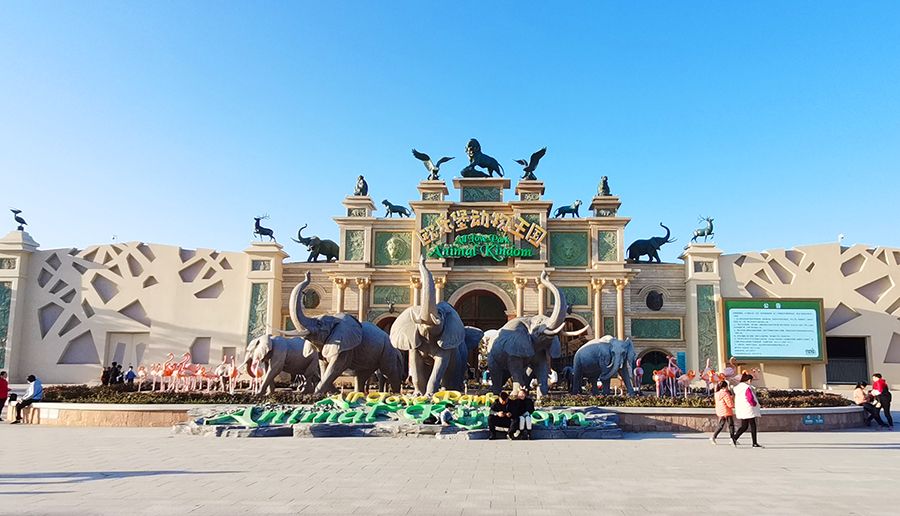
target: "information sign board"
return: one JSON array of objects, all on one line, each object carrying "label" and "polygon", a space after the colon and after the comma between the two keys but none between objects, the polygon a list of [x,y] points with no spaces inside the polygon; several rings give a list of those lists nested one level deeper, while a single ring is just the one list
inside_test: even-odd
[{"label": "information sign board", "polygon": [[724,318],[726,356],[742,360],[790,360],[808,362],[825,361],[824,342],[822,299],[766,299],[724,298],[722,302],[722,314]]}]

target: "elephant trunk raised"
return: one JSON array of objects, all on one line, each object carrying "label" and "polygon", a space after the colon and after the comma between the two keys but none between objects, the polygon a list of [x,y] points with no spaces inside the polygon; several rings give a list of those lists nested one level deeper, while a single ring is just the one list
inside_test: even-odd
[{"label": "elephant trunk raised", "polygon": [[309,333],[308,328],[313,326],[312,320],[304,315],[299,299],[302,292],[309,284],[311,279],[309,271],[307,271],[303,282],[294,287],[291,293],[289,304],[289,308],[291,319],[295,327],[299,331],[291,333],[305,338]]},{"label": "elephant trunk raised", "polygon": [[543,331],[549,335],[557,335],[564,327],[565,319],[568,309],[567,302],[564,296],[560,295],[560,291],[558,287],[549,281],[546,272],[540,276],[541,283],[552,293],[554,300],[554,308],[547,322],[547,329]]},{"label": "elephant trunk raised", "polygon": [[423,335],[426,335],[430,328],[441,326],[442,322],[437,310],[437,300],[436,289],[432,275],[425,265],[425,256],[420,258],[419,268],[422,284],[422,294],[421,305],[418,312],[418,316],[415,321]]}]

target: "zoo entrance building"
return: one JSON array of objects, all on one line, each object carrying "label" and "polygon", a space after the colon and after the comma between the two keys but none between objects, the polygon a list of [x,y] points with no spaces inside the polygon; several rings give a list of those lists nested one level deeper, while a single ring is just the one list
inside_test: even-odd
[{"label": "zoo entrance building", "polygon": [[455,178],[452,194],[443,180],[420,182],[420,199],[409,202],[413,217],[375,217],[376,206],[369,196],[346,196],[342,213],[334,219],[340,228],[340,254],[337,262],[285,262],[288,256],[276,242],[254,242],[241,252],[190,249],[138,242],[95,245],[85,249],[41,249],[28,233],[16,229],[0,240],[0,368],[8,370],[14,383],[33,373],[47,383],[80,383],[98,379],[101,367],[114,361],[139,368],[190,352],[194,363],[217,364],[224,354],[240,360],[247,341],[273,327],[292,330],[287,305],[290,292],[309,270],[312,281],[302,300],[309,315],[347,311],[388,331],[395,317],[421,297],[417,263],[422,254],[435,278],[438,298],[453,305],[467,325],[496,330],[512,317],[551,311],[552,298],[537,279],[545,269],[571,305],[566,330],[590,327],[586,334],[563,341],[563,355],[553,362],[557,370],[571,363],[575,351],[587,340],[606,334],[634,340],[648,383],[653,370],[665,366],[666,356],[676,356],[684,369],[702,370],[708,360],[720,370],[725,360],[720,298],[822,298],[828,359],[813,363],[774,360],[740,365],[762,368],[764,386],[776,388],[839,386],[865,379],[873,372],[882,372],[891,383],[900,379],[900,249],[833,244],[726,255],[712,243],[694,243],[685,248],[680,263],[628,263],[622,234],[630,219],[622,216],[619,197],[598,195],[582,211],[583,218],[551,218],[552,201],[545,200],[542,181],[520,180],[513,189],[508,178]]}]

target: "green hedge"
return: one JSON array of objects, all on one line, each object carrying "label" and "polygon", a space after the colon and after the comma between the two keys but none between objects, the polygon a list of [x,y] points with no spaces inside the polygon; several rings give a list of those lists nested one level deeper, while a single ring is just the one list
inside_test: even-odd
[{"label": "green hedge", "polygon": [[[184,393],[136,391],[136,387],[123,384],[109,386],[89,387],[85,385],[71,386],[54,386],[45,388],[43,402],[138,404],[249,404],[272,403],[287,405],[311,404],[321,400],[323,396],[297,393],[289,390],[279,390],[273,395],[255,395],[244,392],[229,394],[225,392],[196,392]],[[714,403],[712,398],[697,396],[675,398],[648,396],[637,397],[573,395],[549,395],[536,404],[546,407],[566,406],[655,407],[713,408]],[[758,394],[762,407],[769,408],[814,407],[835,407],[852,405],[851,401],[839,395],[810,390],[772,390],[758,389]]]},{"label": "green hedge", "polygon": [[[637,397],[615,396],[564,395],[559,397],[553,396],[539,400],[538,405],[551,407],[566,406],[655,407],[714,408],[715,404],[713,398],[704,397],[672,398],[668,397],[658,398],[654,396],[643,396]],[[757,393],[762,408],[825,407],[851,406],[851,401],[837,394],[832,394],[811,390],[772,390],[758,389]]]},{"label": "green hedge", "polygon": [[136,391],[136,387],[125,384],[91,387],[85,385],[71,386],[51,386],[44,389],[43,402],[90,403],[134,404],[250,404],[267,403],[290,404],[311,404],[321,400],[323,396],[302,394],[287,390],[276,391],[275,395],[255,395],[245,392],[230,394],[226,392],[194,392],[180,393],[156,391]]}]

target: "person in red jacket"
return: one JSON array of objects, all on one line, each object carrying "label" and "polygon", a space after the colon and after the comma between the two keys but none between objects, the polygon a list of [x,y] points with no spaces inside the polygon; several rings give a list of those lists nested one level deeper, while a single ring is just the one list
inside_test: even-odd
[{"label": "person in red jacket", "polygon": [[732,396],[728,387],[728,382],[723,380],[717,384],[715,396],[715,404],[716,414],[719,418],[718,426],[710,440],[711,444],[715,445],[717,437],[727,423],[729,427],[729,434],[732,440],[734,446],[735,423],[734,422],[734,409],[735,405],[733,396]]},{"label": "person in red jacket", "polygon": [[890,409],[892,397],[888,387],[887,382],[883,379],[881,374],[877,373],[872,375],[873,384],[872,387],[872,393],[875,398],[880,404],[885,416],[889,429],[893,431],[893,421]]},{"label": "person in red jacket", "polygon": [[[7,400],[9,393],[9,389],[6,371],[0,371],[0,413],[2,413],[3,408]],[[2,421],[1,417],[0,421]]]}]

